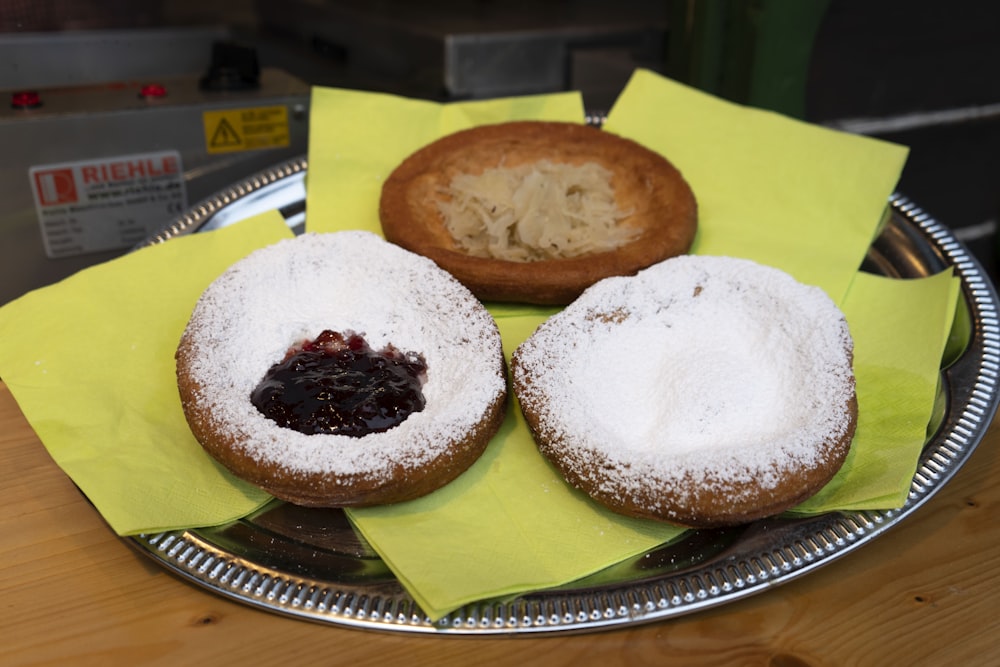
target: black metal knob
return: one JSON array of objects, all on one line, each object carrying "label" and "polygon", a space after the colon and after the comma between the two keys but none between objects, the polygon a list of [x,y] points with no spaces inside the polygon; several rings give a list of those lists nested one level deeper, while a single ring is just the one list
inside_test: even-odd
[{"label": "black metal knob", "polygon": [[213,46],[211,63],[208,72],[200,79],[200,86],[203,90],[222,91],[234,91],[260,88],[260,70],[255,49],[230,42],[215,42]]}]

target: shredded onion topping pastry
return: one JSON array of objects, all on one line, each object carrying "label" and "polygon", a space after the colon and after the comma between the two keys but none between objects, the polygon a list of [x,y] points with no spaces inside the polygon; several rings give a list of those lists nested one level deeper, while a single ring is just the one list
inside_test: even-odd
[{"label": "shredded onion topping pastry", "polygon": [[544,161],[518,166],[490,168],[478,175],[460,174],[454,178],[444,192],[446,196],[438,205],[449,232],[463,250],[474,256],[524,262],[575,257],[612,250],[632,240],[636,233],[619,223],[630,214],[617,208],[611,181],[611,172],[593,161],[578,166]]}]

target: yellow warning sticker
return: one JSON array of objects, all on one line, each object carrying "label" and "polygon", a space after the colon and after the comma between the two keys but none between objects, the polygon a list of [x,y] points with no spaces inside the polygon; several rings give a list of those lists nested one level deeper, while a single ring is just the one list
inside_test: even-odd
[{"label": "yellow warning sticker", "polygon": [[271,106],[208,111],[202,112],[207,153],[212,154],[286,147],[290,145],[290,135],[287,106]]}]

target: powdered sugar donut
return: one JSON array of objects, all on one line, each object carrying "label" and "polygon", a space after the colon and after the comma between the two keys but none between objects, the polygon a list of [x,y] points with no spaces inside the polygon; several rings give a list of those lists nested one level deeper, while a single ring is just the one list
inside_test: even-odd
[{"label": "powdered sugar donut", "polygon": [[846,458],[856,425],[857,408],[852,367],[853,343],[843,314],[820,289],[803,285],[784,272],[746,260],[723,257],[685,256],[664,261],[630,278],[609,278],[594,285],[563,311],[545,322],[512,356],[513,388],[540,449],[571,483],[616,512],[694,527],[732,525],[779,513],[813,495],[834,476]]},{"label": "powdered sugar donut", "polygon": [[[195,307],[176,354],[178,386],[185,415],[196,438],[209,453],[234,474],[289,502],[312,506],[359,506],[397,502],[423,495],[450,482],[477,459],[502,421],[506,396],[505,367],[497,325],[479,301],[460,283],[428,260],[363,231],[304,235],[257,250],[228,269],[205,290]],[[365,428],[343,431],[347,407],[336,407],[316,417],[304,417],[312,425],[279,425],[276,415],[266,416],[254,402],[277,384],[288,390],[278,398],[278,411],[286,417],[305,403],[326,410],[337,391],[355,392],[346,399]],[[308,365],[299,355],[310,353],[314,362],[340,364],[334,372],[325,367],[303,385],[295,375]],[[394,376],[387,381],[371,379],[372,367]],[[389,400],[393,382],[407,385]],[[285,361],[285,377],[270,374]],[[334,381],[325,376],[331,372],[342,374]]]}]

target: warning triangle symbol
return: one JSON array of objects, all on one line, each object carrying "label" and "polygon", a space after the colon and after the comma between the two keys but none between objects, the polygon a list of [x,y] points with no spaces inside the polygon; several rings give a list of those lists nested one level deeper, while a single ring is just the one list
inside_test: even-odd
[{"label": "warning triangle symbol", "polygon": [[224,117],[219,123],[213,134],[210,144],[213,147],[228,147],[241,145],[242,141],[239,135],[227,120]]}]

